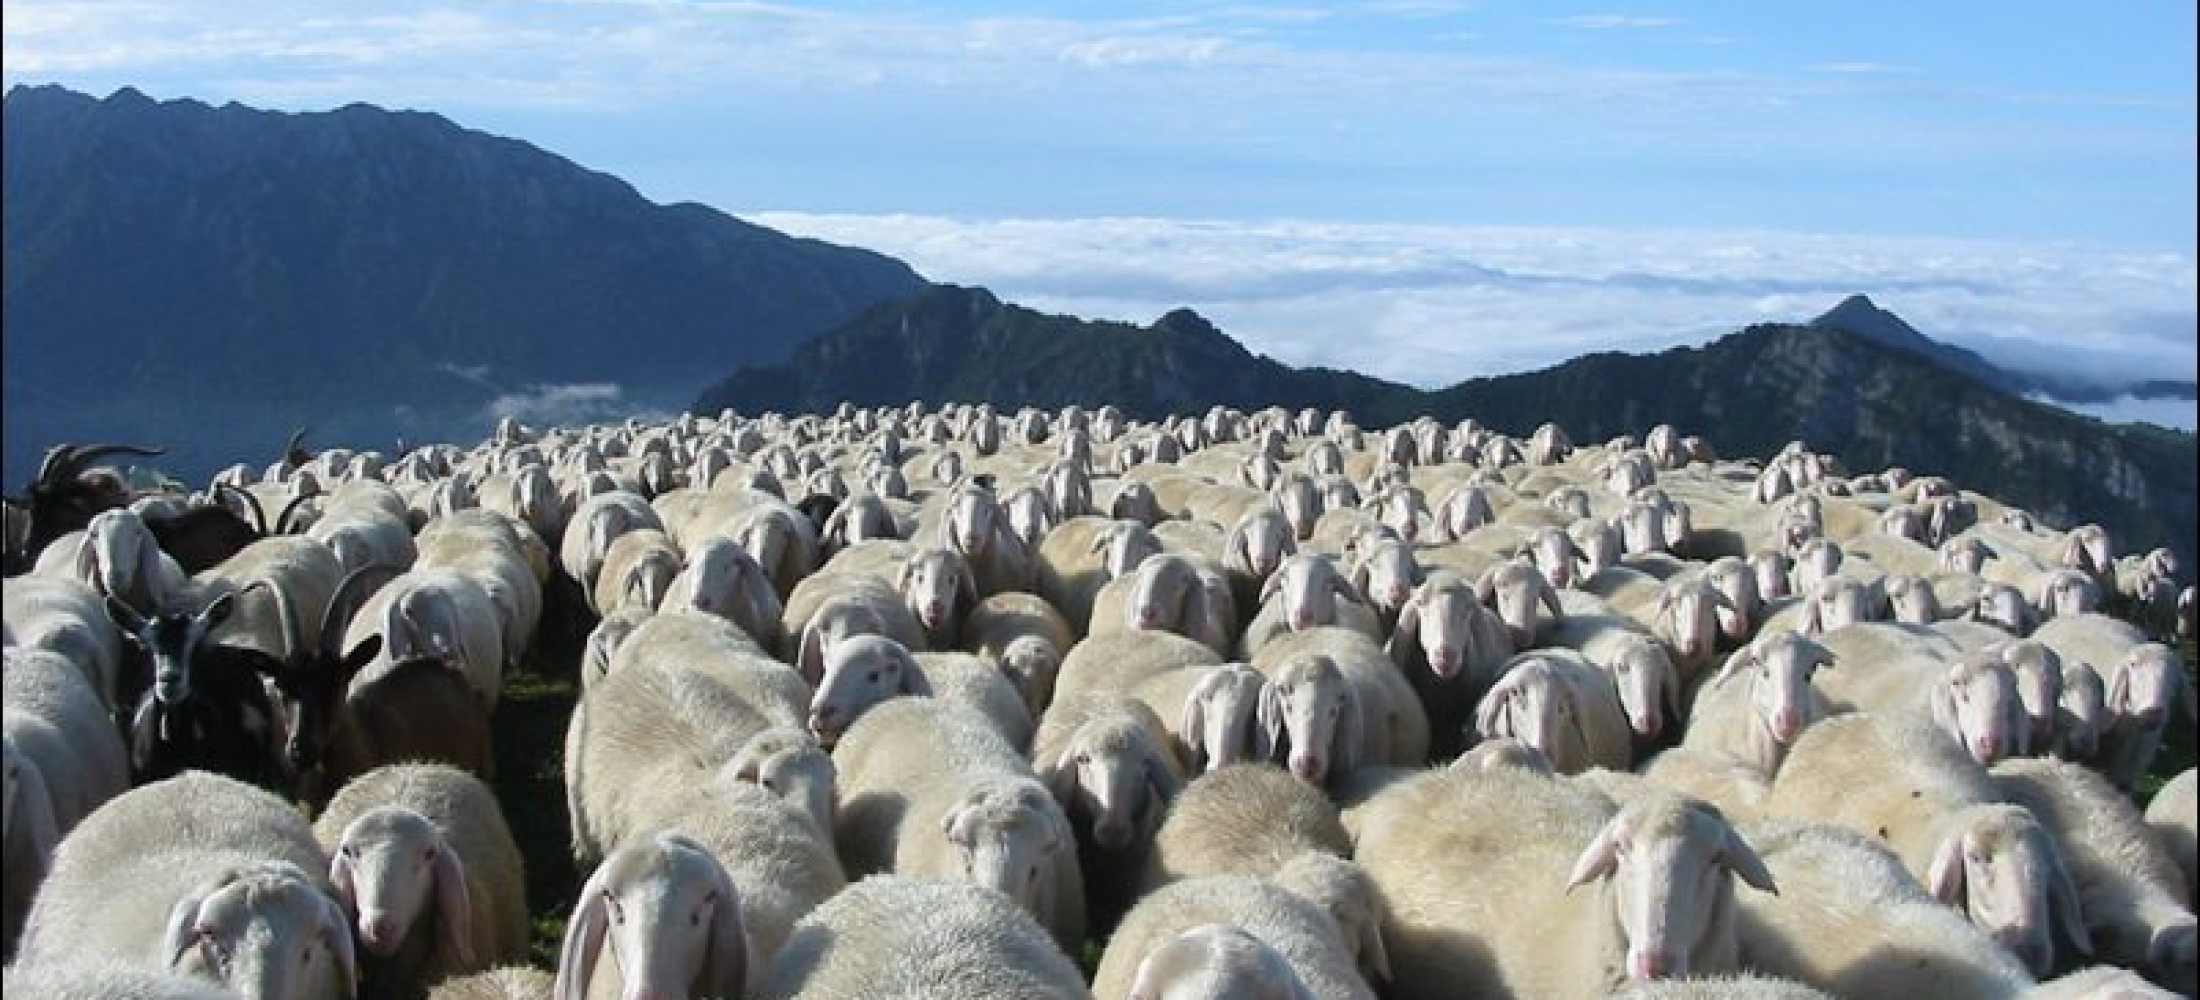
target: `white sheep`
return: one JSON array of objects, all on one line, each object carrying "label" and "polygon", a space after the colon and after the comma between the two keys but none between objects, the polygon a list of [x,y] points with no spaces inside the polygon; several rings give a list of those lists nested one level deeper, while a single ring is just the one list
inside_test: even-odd
[{"label": "white sheep", "polygon": [[1032,766],[1056,796],[1080,840],[1104,851],[1142,856],[1185,780],[1160,718],[1144,703],[1126,695],[1106,692],[1088,692],[1055,703],[1041,720],[1032,742]]},{"label": "white sheep", "polygon": [[1075,641],[1075,634],[1065,617],[1041,596],[1027,592],[1006,591],[986,597],[973,607],[962,623],[961,636],[965,649],[991,661],[1013,680],[1033,718],[1038,718],[1052,700],[1063,657]]},{"label": "white sheep", "polygon": [[491,790],[473,775],[441,764],[398,764],[375,769],[348,782],[315,820],[315,837],[332,858],[329,877],[338,898],[355,917],[364,995],[413,996],[440,979],[525,958],[529,927],[520,853]]},{"label": "white sheep", "polygon": [[1166,552],[1146,557],[1127,575],[1107,582],[1094,596],[1087,635],[1132,630],[1156,630],[1173,632],[1204,643],[1225,656],[1238,646],[1238,617],[1228,580],[1218,565],[1182,553]]},{"label": "white sheep", "polygon": [[850,728],[833,751],[840,770],[840,799],[835,826],[840,856],[852,876],[881,872],[961,878],[997,889],[1034,914],[1068,950],[1081,944],[1085,920],[1084,894],[1076,858],[1074,836],[1064,812],[1025,759],[978,714],[933,698],[895,698],[868,712]]},{"label": "white sheep", "polygon": [[2188,720],[2200,719],[2200,696],[2180,654],[2163,643],[2147,642],[2133,647],[2102,670],[2105,689],[2105,704],[2111,723],[2102,735],[2099,768],[2120,788],[2130,789],[2148,770],[2170,723],[2170,713],[2181,708]]},{"label": "white sheep", "polygon": [[1935,897],[1968,913],[1974,923],[2019,954],[2035,972],[2044,971],[2053,959],[2053,929],[2059,924],[2082,952],[2092,950],[2075,890],[2048,831],[2026,809],[2006,803],[1987,770],[1922,715],[1903,713],[1858,713],[1834,716],[1804,730],[1773,780],[1764,815],[1832,822],[1883,842]]},{"label": "white sheep", "polygon": [[1633,762],[1632,730],[1613,679],[1573,650],[1554,647],[1529,650],[1514,656],[1475,709],[1474,729],[1479,738],[1512,737],[1544,754],[1556,773],[1571,774],[1595,767],[1627,771]]},{"label": "white sheep", "polygon": [[1777,977],[1748,973],[1733,975],[1656,980],[1631,983],[1625,987],[1603,995],[1599,1000],[1835,1000],[1831,995],[1806,985]]},{"label": "white sheep", "polygon": [[607,675],[617,650],[641,623],[656,614],[654,610],[639,602],[623,606],[600,619],[584,639],[579,670],[579,681],[583,692]]},{"label": "white sheep", "polygon": [[1255,758],[1261,751],[1261,734],[1254,726],[1265,678],[1246,663],[1185,666],[1146,677],[1130,688],[1130,693],[1154,712],[1166,729],[1170,748],[1184,774],[1195,775],[1220,766]]},{"label": "white sheep", "polygon": [[437,984],[428,992],[428,1000],[552,1000],[555,988],[555,977],[550,973],[527,966],[512,965],[452,978]]},{"label": "white sheep", "polygon": [[1355,630],[1331,626],[1318,626],[1279,637],[1262,648],[1251,664],[1270,680],[1256,715],[1271,754],[1286,757],[1293,773],[1315,784],[1347,773],[1362,763],[1418,765],[1428,758],[1429,734],[1427,717],[1409,683],[1375,640]]},{"label": "white sheep", "polygon": [[84,677],[106,707],[114,709],[125,692],[120,685],[125,641],[107,614],[101,594],[79,580],[23,575],[0,581],[0,639],[6,646],[49,650],[66,658]]},{"label": "white sheep", "polygon": [[351,996],[356,970],[349,923],[323,879],[327,861],[300,812],[272,794],[226,777],[189,771],[127,791],[94,810],[60,846],[30,914],[16,959],[20,963],[121,961],[180,971],[222,983],[255,1000],[305,1000]]},{"label": "white sheep", "polygon": [[504,666],[517,667],[532,641],[541,617],[544,584],[549,580],[551,557],[544,542],[524,523],[487,509],[462,512],[433,520],[416,534],[416,568],[448,568],[471,576],[493,600],[502,629]]},{"label": "white sheep", "polygon": [[477,693],[485,707],[493,708],[501,696],[505,661],[501,611],[480,581],[470,574],[452,568],[416,565],[371,592],[343,633],[342,649],[352,649],[373,636],[382,638],[382,651],[353,680],[355,686],[370,682],[398,664],[417,657],[440,658],[462,673]]},{"label": "white sheep", "polygon": [[1129,985],[1129,996],[1157,1000],[1223,1000],[1230,997],[1251,1000],[1314,1000],[1314,995],[1280,952],[1250,933],[1229,924],[1211,923],[1187,929],[1151,950],[1139,963]]},{"label": "white sheep", "polygon": [[1790,632],[1763,636],[1732,654],[1717,674],[1698,692],[1681,745],[1693,750],[1722,753],[1746,763],[1769,780],[1804,729],[1830,713],[1826,698],[1811,682],[1819,667],[1837,666],[1833,654],[1824,646]]},{"label": "white sheep", "polygon": [[56,539],[41,552],[31,572],[37,575],[77,580],[104,596],[113,596],[142,614],[153,614],[187,602],[189,579],[179,564],[163,551],[142,517],[130,509],[112,509],[93,514],[85,528]]},{"label": "white sheep", "polygon": [[720,536],[704,539],[685,554],[685,563],[669,584],[658,606],[660,610],[691,609],[722,616],[738,625],[763,648],[771,649],[779,646],[782,609],[773,584],[760,565],[736,543]]},{"label": "white sheep", "polygon": [[811,730],[829,747],[864,714],[885,701],[903,696],[935,696],[957,702],[983,715],[1014,747],[1029,747],[1035,723],[1013,683],[993,665],[967,653],[912,653],[899,643],[881,636],[861,635],[839,642],[827,653],[809,705],[808,722]]},{"label": "white sheep", "polygon": [[2200,825],[2200,816],[2196,816],[2196,797],[2200,797],[2200,781],[2196,781],[2196,769],[2188,767],[2163,785],[2148,803],[2145,814],[2146,821],[2183,871],[2188,898],[2200,895],[2200,876],[2195,876],[2200,864],[2196,864],[2196,825]]},{"label": "white sheep", "polygon": [[654,609],[661,604],[665,593],[683,566],[680,549],[669,534],[657,529],[637,528],[618,535],[609,545],[597,574],[588,585],[589,605],[599,615],[607,614],[626,603],[639,603]]},{"label": "white sheep", "polygon": [[1351,843],[1335,805],[1318,790],[1271,763],[1241,763],[1215,768],[1188,782],[1156,832],[1141,883],[1148,890],[1188,877],[1223,874],[1273,875],[1287,861],[1307,851],[1325,851],[1341,857],[1351,854]]},{"label": "white sheep", "polygon": [[638,529],[663,531],[665,526],[657,511],[639,494],[623,490],[592,495],[575,506],[568,520],[568,528],[560,540],[559,564],[566,576],[591,594],[612,544],[620,536]]},{"label": "white sheep", "polygon": [[97,806],[129,788],[130,773],[121,735],[89,682],[65,657],[50,651],[10,647],[5,650],[4,688],[6,757],[5,886],[0,901],[0,951],[11,952],[36,889],[61,838]]},{"label": "white sheep", "polygon": [[1379,639],[1383,633],[1379,617],[1369,606],[1335,559],[1318,553],[1304,552],[1287,557],[1260,587],[1258,611],[1246,625],[1237,646],[1239,657],[1249,659],[1279,635],[1320,626],[1345,627]]},{"label": "white sheep", "polygon": [[1473,708],[1515,651],[1512,635],[1503,620],[1480,600],[1469,580],[1447,570],[1431,571],[1401,609],[1385,648],[1423,703],[1431,733],[1431,744],[1441,756],[1458,751]]},{"label": "white sheep", "polygon": [[1567,615],[1553,628],[1549,644],[1573,649],[1612,678],[1634,734],[1644,740],[1655,740],[1665,734],[1669,725],[1677,729],[1683,720],[1684,686],[1668,649],[1633,619],[1619,614],[1600,600],[1579,592],[1566,591],[1561,599]]},{"label": "white sheep", "polygon": [[[1774,891],[1774,881],[1750,847],[1714,809],[1693,800],[1652,791],[1617,809],[1603,794],[1522,768],[1430,771],[1386,787],[1361,807],[1355,853],[1377,883],[1389,915],[1383,930],[1398,997],[1500,996],[1570,998],[1600,994],[1628,980],[1734,971],[1741,963],[1734,925],[1736,904],[1729,872],[1760,891]],[[1592,885],[1587,894],[1567,890]]]},{"label": "white sheep", "polygon": [[1994,783],[2006,797],[2030,810],[2052,836],[2076,890],[2088,933],[2100,960],[2142,972],[2157,983],[2175,989],[2191,991],[2200,972],[2200,932],[2177,860],[2155,839],[2138,807],[2094,770],[2054,758],[2011,758],[1993,765]]},{"label": "white sheep", "polygon": [[1535,646],[1539,628],[1536,612],[1539,603],[1550,611],[1553,620],[1562,618],[1564,613],[1555,589],[1533,564],[1515,559],[1490,568],[1476,579],[1475,587],[1478,596],[1498,614],[1510,631],[1515,649],[1527,649]]},{"label": "white sheep", "polygon": [[759,1000],[857,1000],[874,997],[934,997],[943,1000],[1085,1000],[1092,997],[1079,970],[1037,921],[1001,894],[965,882],[881,874],[858,881],[798,922],[753,995]]},{"label": "white sheep", "polygon": [[0,989],[14,996],[32,996],[55,1000],[240,1000],[241,994],[204,978],[111,959],[84,960],[80,958],[25,966],[12,964],[0,973]]},{"label": "white sheep", "polygon": [[789,668],[761,654],[734,625],[716,616],[688,612],[657,615],[642,623],[617,652],[610,675],[588,689],[568,720],[563,762],[576,859],[595,859],[632,833],[637,805],[654,792],[639,776],[653,768],[693,761],[692,767],[709,768],[730,759],[751,735],[776,727],[801,729],[807,722],[810,687]]},{"label": "white sheep", "polygon": [[1049,601],[1074,627],[1083,628],[1091,619],[1094,601],[1103,584],[1128,574],[1143,559],[1162,552],[1162,545],[1143,522],[1088,516],[1071,517],[1050,531],[1038,548],[1035,577],[1037,592]]},{"label": "white sheep", "polygon": [[1739,928],[1753,970],[1808,983],[1842,997],[1932,997],[1947,1000],[2006,1000],[2032,986],[2032,975],[2016,956],[1926,891],[1881,844],[1846,828],[1818,823],[1777,821],[1747,827],[1748,838],[1780,886],[1780,893],[1752,895],[1743,900]]},{"label": "white sheep", "polygon": [[[679,832],[657,831],[618,848],[598,866],[581,889],[561,945],[554,991],[559,1000],[576,1000],[591,995],[614,996],[609,987],[625,983],[624,996],[737,996],[745,991],[752,957],[743,924],[743,899],[723,867],[702,844]],[[607,943],[615,956],[612,974],[599,974],[599,957]]]},{"label": "white sheep", "polygon": [[1091,635],[1077,642],[1066,652],[1056,686],[1056,700],[1087,690],[1117,691],[1130,690],[1151,677],[1184,667],[1219,665],[1224,657],[1210,646],[1174,633],[1150,630],[1131,630]]},{"label": "white sheep", "polygon": [[1151,985],[1166,978],[1148,960],[1168,947],[1186,931],[1216,923],[1237,928],[1272,948],[1305,986],[1305,995],[1342,1000],[1373,997],[1373,992],[1355,968],[1350,949],[1334,919],[1317,904],[1272,880],[1246,875],[1214,875],[1183,880],[1150,892],[1127,914],[1107,943],[1094,977],[1094,996],[1114,1000],[1144,995],[1133,991],[1134,981],[1142,979]]}]

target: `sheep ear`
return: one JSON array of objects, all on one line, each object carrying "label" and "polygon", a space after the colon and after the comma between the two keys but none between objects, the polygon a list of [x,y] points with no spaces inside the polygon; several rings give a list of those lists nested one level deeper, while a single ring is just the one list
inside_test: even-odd
[{"label": "sheep ear", "polygon": [[334,897],[345,911],[355,913],[357,908],[355,880],[351,855],[339,849],[331,860],[329,872],[329,877],[333,890]]},{"label": "sheep ear", "polygon": [[1573,866],[1566,886],[1568,890],[1608,876],[1616,870],[1617,858],[1619,814],[1615,814],[1598,832],[1585,847]]},{"label": "sheep ear", "polygon": [[1266,744],[1260,756],[1265,759],[1273,759],[1282,746],[1286,728],[1286,708],[1280,688],[1271,681],[1264,682],[1259,695],[1257,710],[1257,724]]},{"label": "sheep ear", "polygon": [[1745,645],[1733,652],[1715,674],[1712,683],[1717,684],[1723,683],[1735,675],[1747,669],[1755,660],[1753,648],[1749,645]]},{"label": "sheep ear", "polygon": [[888,653],[898,666],[900,675],[900,693],[905,695],[922,696],[932,696],[935,692],[927,677],[914,655],[903,648],[892,650]]},{"label": "sheep ear", "polygon": [[1421,590],[1416,589],[1399,610],[1392,633],[1385,644],[1385,651],[1402,670],[1411,658],[1413,647],[1418,644],[1419,621],[1421,608]]},{"label": "sheep ear", "polygon": [[[41,879],[50,865],[54,849],[60,840],[61,833],[52,810],[52,798],[41,771],[27,762],[25,766],[11,775],[11,781],[6,791],[10,830],[19,829],[28,839],[33,870],[24,872],[19,876],[28,879]],[[15,759],[11,748],[10,760]]]},{"label": "sheep ear", "polygon": [[165,965],[172,969],[195,941],[195,927],[206,892],[195,890],[179,900],[172,908],[163,934],[161,954],[165,956]]},{"label": "sheep ear", "polygon": [[2053,860],[2053,871],[2050,876],[2049,903],[2055,916],[2061,920],[2070,941],[2080,954],[2091,956],[2095,947],[2086,926],[2080,897],[2065,863],[2057,852]]},{"label": "sheep ear", "polygon": [[1285,575],[1285,566],[1279,565],[1274,571],[1269,574],[1263,582],[1257,600],[1264,605],[1270,602],[1280,590],[1283,584]]},{"label": "sheep ear", "polygon": [[463,863],[447,840],[439,839],[431,865],[440,926],[451,955],[460,967],[471,967],[476,963],[472,951],[472,919],[470,895]]},{"label": "sheep ear", "polygon": [[1179,733],[1183,743],[1189,751],[1188,769],[1196,773],[1205,770],[1207,756],[1201,738],[1205,725],[1206,699],[1219,684],[1214,680],[1215,674],[1210,673],[1207,677],[1203,677],[1185,697],[1181,709]]},{"label": "sheep ear", "polygon": [[[1748,885],[1763,892],[1779,895],[1773,876],[1763,860],[1735,829],[1728,825],[1725,830],[1723,845],[1717,859]],[[1720,822],[1724,825],[1723,817]]]},{"label": "sheep ear", "polygon": [[1944,839],[1937,848],[1927,870],[1926,887],[1936,899],[1945,904],[1960,909],[1967,908],[1966,876],[1961,834],[1955,834]]},{"label": "sheep ear", "polygon": [[2129,687],[2127,662],[2120,661],[2112,670],[2107,680],[2107,688],[2105,704],[2109,711],[2118,715],[2128,714]]},{"label": "sheep ear", "polygon": [[1500,735],[1496,732],[1511,692],[1501,681],[1490,689],[1475,707],[1474,726],[1476,734],[1485,739]]},{"label": "sheep ear", "polygon": [[716,899],[712,911],[708,949],[700,973],[704,979],[695,987],[695,995],[702,996],[735,997],[744,994],[749,958],[742,903],[734,884],[721,866],[713,865]]},{"label": "sheep ear", "polygon": [[605,894],[609,891],[608,867],[608,863],[600,865],[583,886],[575,909],[569,920],[561,947],[555,978],[555,1000],[584,1000],[607,934],[608,916]]},{"label": "sheep ear", "polygon": [[813,623],[804,628],[801,635],[796,663],[798,671],[813,690],[821,685],[824,674],[824,655],[822,630]]},{"label": "sheep ear", "polygon": [[1352,578],[1341,575],[1332,576],[1332,589],[1336,594],[1356,603],[1365,604],[1369,603],[1364,596],[1364,584],[1367,574],[1364,562],[1354,568]]},{"label": "sheep ear", "polygon": [[956,575],[958,594],[963,598],[964,604],[963,610],[966,614],[969,609],[977,604],[979,600],[978,588],[973,569],[966,558],[958,561]]},{"label": "sheep ear", "polygon": [[324,899],[318,933],[338,965],[347,996],[355,995],[359,981],[359,973],[352,929],[345,911],[332,900]]},{"label": "sheep ear", "polygon": [[1392,974],[1379,919],[1369,919],[1362,922],[1359,944],[1359,963],[1367,977],[1374,983],[1389,983]]},{"label": "sheep ear", "polygon": [[1330,776],[1332,781],[1359,768],[1365,744],[1366,734],[1361,702],[1356,693],[1348,686],[1344,689],[1345,703],[1333,732],[1330,750]]},{"label": "sheep ear", "polygon": [[1073,755],[1066,747],[1063,752],[1036,767],[1043,782],[1053,797],[1067,809],[1079,790],[1079,769],[1071,762]]}]

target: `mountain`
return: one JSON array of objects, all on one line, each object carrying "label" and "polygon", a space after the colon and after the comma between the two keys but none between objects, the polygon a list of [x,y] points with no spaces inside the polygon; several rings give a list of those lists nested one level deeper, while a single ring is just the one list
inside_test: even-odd
[{"label": "mountain", "polygon": [[163,464],[195,481],[231,459],[272,461],[292,426],[314,426],[313,442],[388,449],[399,434],[416,440],[479,437],[499,411],[545,418],[678,410],[705,373],[782,360],[799,341],[926,284],[908,265],[876,253],[790,237],[694,204],[654,205],[625,183],[525,143],[465,129],[440,116],[359,105],[299,115],[149,97],[126,87],[103,100],[53,87],[13,87],[4,98],[5,484],[25,482],[46,446],[60,440],[119,439],[178,447]]},{"label": "mountain", "polygon": [[937,285],[911,298],[874,307],[848,324],[800,347],[784,365],[746,368],[703,392],[693,408],[698,412],[829,411],[843,398],[866,403],[918,399],[988,401],[1012,407],[1115,404],[1134,417],[1153,419],[1170,413],[1197,412],[1217,404],[1253,409],[1279,400],[1303,400],[1305,405],[1376,413],[1411,389],[1349,372],[1293,368],[1248,351],[1194,312],[1177,309],[1146,327],[1046,314],[1002,302],[986,289]]},{"label": "mountain", "polygon": [[885,406],[911,400],[991,402],[998,408],[1113,403],[1142,418],[1203,412],[1209,405],[1343,408],[1367,426],[1385,426],[1425,414],[1448,423],[1468,418],[1521,437],[1545,420],[1556,421],[1578,441],[1599,441],[1666,423],[1706,437],[1723,456],[1768,456],[1792,439],[1838,456],[1855,472],[1902,465],[2025,507],[2056,525],[2101,522],[2127,551],[2167,545],[2188,561],[2195,557],[2200,438],[2148,425],[2111,425],[2025,398],[1891,316],[1876,336],[1825,323],[1755,325],[1701,347],[1641,355],[1594,353],[1536,372],[1475,379],[1432,393],[1339,371],[1293,368],[1249,352],[1192,312],[1176,311],[1145,327],[1048,315],[1001,302],[983,289],[938,286],[908,300],[882,305],[799,348],[784,365],[745,369],[701,394],[694,412],[827,411],[842,401]]},{"label": "mountain", "polygon": [[2118,382],[2072,374],[2009,369],[1999,366],[1970,350],[1928,338],[1898,316],[1874,303],[1867,295],[1852,295],[1809,323],[1814,327],[1841,330],[1891,347],[1926,356],[1951,369],[2013,394],[2045,396],[2069,404],[2102,404],[2126,395],[2138,398],[2200,399],[2200,387],[2191,381],[2157,380]]}]

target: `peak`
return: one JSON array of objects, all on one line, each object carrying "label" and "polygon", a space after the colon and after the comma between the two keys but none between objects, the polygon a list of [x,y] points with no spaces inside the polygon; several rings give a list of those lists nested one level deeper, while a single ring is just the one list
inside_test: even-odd
[{"label": "peak", "polygon": [[112,92],[104,101],[108,104],[118,106],[140,106],[153,104],[153,100],[133,86],[125,85]]},{"label": "peak", "polygon": [[1153,328],[1159,331],[1206,336],[1221,336],[1221,331],[1214,324],[1190,308],[1179,308],[1166,313],[1154,322]]},{"label": "peak", "polygon": [[1809,323],[1813,327],[1839,330],[1887,343],[1913,345],[1928,341],[1921,333],[1893,312],[1881,307],[1865,294],[1853,294]]}]

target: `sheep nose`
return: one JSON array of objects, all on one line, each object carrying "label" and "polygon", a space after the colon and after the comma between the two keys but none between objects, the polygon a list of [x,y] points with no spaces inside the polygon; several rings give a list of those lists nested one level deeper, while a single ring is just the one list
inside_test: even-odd
[{"label": "sheep nose", "polygon": [[373,954],[385,957],[394,952],[399,944],[396,922],[392,916],[383,912],[369,912],[361,914],[359,925],[361,943]]},{"label": "sheep nose", "polygon": [[1775,739],[1782,744],[1791,743],[1799,734],[1803,726],[1800,713],[1793,708],[1783,708],[1775,712],[1772,721],[1772,728]]},{"label": "sheep nose", "polygon": [[1982,763],[1990,763],[2002,757],[2002,742],[1999,737],[1991,734],[1981,734],[1975,738],[1974,743],[1975,756]]},{"label": "sheep nose", "polygon": [[1653,739],[1659,736],[1662,731],[1662,719],[1656,712],[1646,712],[1633,720],[1633,728],[1638,735]]},{"label": "sheep nose", "polygon": [[1104,820],[1096,824],[1094,830],[1094,840],[1100,847],[1110,850],[1120,850],[1128,846],[1131,839],[1131,831],[1128,822]]},{"label": "sheep nose", "polygon": [[1449,679],[1457,675],[1461,669],[1462,659],[1460,652],[1456,649],[1439,647],[1428,651],[1428,658],[1431,669],[1440,679]]},{"label": "sheep nose", "polygon": [[1299,753],[1291,755],[1290,762],[1292,772],[1299,777],[1311,783],[1319,784],[1324,776],[1325,763],[1320,755],[1312,753]]},{"label": "sheep nose", "polygon": [[1639,981],[1675,977],[1685,974],[1685,964],[1677,954],[1662,951],[1640,950],[1630,952],[1629,964],[1630,977]]}]

